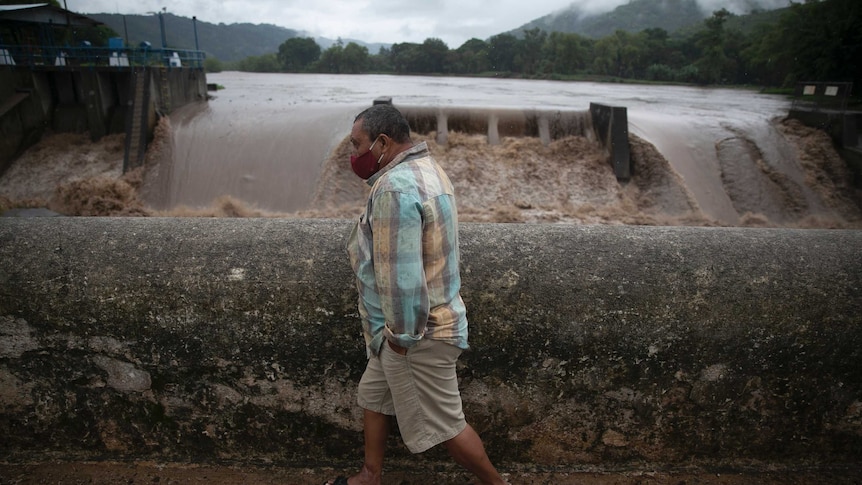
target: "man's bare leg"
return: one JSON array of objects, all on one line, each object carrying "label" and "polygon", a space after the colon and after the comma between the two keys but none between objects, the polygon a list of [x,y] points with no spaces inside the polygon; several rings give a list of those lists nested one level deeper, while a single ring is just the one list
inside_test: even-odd
[{"label": "man's bare leg", "polygon": [[479,479],[482,484],[491,485],[504,485],[506,483],[490,461],[486,453],[481,439],[472,427],[468,423],[464,430],[455,437],[444,443],[451,456],[462,466],[472,473]]},{"label": "man's bare leg", "polygon": [[[381,481],[382,471],[386,442],[389,432],[389,416],[365,409],[364,414],[364,463],[359,473],[348,479],[348,485],[379,485]],[[335,483],[330,479],[329,484]]]}]

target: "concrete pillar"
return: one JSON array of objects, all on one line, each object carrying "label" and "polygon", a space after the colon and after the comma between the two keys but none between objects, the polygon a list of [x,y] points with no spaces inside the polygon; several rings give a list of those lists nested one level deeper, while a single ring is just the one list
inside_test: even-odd
[{"label": "concrete pillar", "polygon": [[447,125],[448,115],[444,111],[440,110],[437,114],[437,129],[436,142],[441,145],[446,145],[448,142],[448,123]]},{"label": "concrete pillar", "polygon": [[549,119],[548,121],[547,115],[541,114],[538,117],[538,133],[541,140],[543,146],[548,146],[551,141]]},{"label": "concrete pillar", "polygon": [[501,143],[498,128],[499,118],[497,114],[492,112],[488,114],[488,129],[487,136],[489,145],[498,145]]}]

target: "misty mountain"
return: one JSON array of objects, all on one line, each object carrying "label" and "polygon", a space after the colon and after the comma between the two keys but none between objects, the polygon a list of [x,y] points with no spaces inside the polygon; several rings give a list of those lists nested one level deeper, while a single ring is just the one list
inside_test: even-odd
[{"label": "misty mountain", "polygon": [[[179,49],[195,49],[195,29],[199,49],[205,51],[208,57],[214,57],[222,61],[237,61],[248,57],[276,53],[280,45],[290,38],[299,37],[314,37],[306,32],[268,24],[237,23],[233,24],[214,24],[166,13],[162,15],[165,25],[165,38],[167,46]],[[87,16],[104,23],[126,41],[128,46],[137,46],[144,41],[149,42],[155,49],[162,46],[161,29],[158,15],[87,14]],[[383,44],[372,44],[350,39],[343,39],[344,44],[351,42],[367,47],[372,54],[377,53]],[[338,41],[321,37],[315,37],[315,41],[325,50]]]},{"label": "misty mountain", "polygon": [[[715,4],[713,0],[634,0],[611,11],[599,14],[588,13],[576,1],[566,9],[535,19],[508,33],[519,35],[524,30],[536,28],[549,32],[555,31],[574,33],[596,39],[611,35],[617,30],[639,32],[648,28],[661,28],[670,33],[691,31],[702,27],[703,20],[711,16],[714,9],[704,5]],[[238,61],[248,57],[276,53],[280,45],[292,37],[314,37],[306,32],[268,24],[237,23],[233,24],[214,24],[164,13],[166,45],[179,49],[195,49],[195,27],[199,48],[209,56],[224,61]],[[162,43],[158,15],[91,14],[87,16],[104,23],[133,47],[146,40],[154,47],[161,47]],[[733,17],[728,20],[728,26],[747,32],[759,23],[777,21],[779,10],[769,11],[783,0],[735,0],[718,3],[733,5],[735,11],[752,12],[756,14]],[[376,54],[381,47],[389,47],[389,44],[374,44],[352,39],[343,39],[344,44],[351,42],[367,47],[370,54]],[[315,41],[324,51],[338,41],[316,36]]]},{"label": "misty mountain", "polygon": [[[689,31],[699,28],[704,20],[721,7],[711,8],[701,1],[695,0],[632,0],[628,3],[620,6],[609,12],[594,14],[588,12],[576,2],[566,9],[536,19],[510,32],[517,35],[526,30],[537,28],[549,32],[555,31],[578,34],[585,37],[597,39],[612,35],[617,29],[635,33],[650,28],[660,28],[670,33],[681,31]],[[776,16],[760,14],[774,7],[775,1],[739,0],[733,4],[736,10],[746,14],[754,13],[759,15],[745,15],[748,21],[737,21],[737,25],[730,25],[746,31],[758,23],[772,21]],[[754,21],[749,17],[758,17]]]}]

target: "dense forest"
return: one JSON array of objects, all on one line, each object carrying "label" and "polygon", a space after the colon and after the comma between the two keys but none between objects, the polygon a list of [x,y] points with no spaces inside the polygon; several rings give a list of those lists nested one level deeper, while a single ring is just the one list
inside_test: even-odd
[{"label": "dense forest", "polygon": [[703,22],[703,27],[684,34],[672,35],[658,27],[634,33],[621,30],[599,39],[588,38],[575,33],[547,32],[537,27],[524,30],[521,36],[504,32],[485,41],[475,38],[452,50],[440,39],[430,38],[421,43],[397,43],[374,54],[354,42],[338,42],[324,50],[311,38],[291,37],[280,45],[277,53],[251,57],[225,67],[213,59],[207,66],[212,70],[228,68],[258,72],[375,73],[503,76],[554,79],[601,78],[708,84],[733,84],[787,87],[799,81],[851,81],[862,87],[862,3],[857,0],[806,0],[784,9],[777,22],[762,24],[746,31],[733,27],[733,14],[724,9],[716,11]]}]

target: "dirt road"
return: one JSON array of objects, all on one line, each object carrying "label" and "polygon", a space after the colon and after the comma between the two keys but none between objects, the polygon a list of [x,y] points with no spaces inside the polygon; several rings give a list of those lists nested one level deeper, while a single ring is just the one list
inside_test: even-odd
[{"label": "dirt road", "polygon": [[[305,469],[296,468],[167,464],[148,462],[121,463],[111,462],[81,463],[0,464],[0,485],[57,484],[132,484],[283,485],[319,485],[343,472],[325,468]],[[710,470],[653,471],[645,470],[611,471],[570,471],[506,470],[505,476],[512,485],[575,485],[674,485],[811,484],[862,484],[862,463],[813,469],[773,469],[725,472]],[[451,485],[472,483],[469,475],[454,468],[440,466],[436,469],[403,471],[392,470],[386,473],[383,480],[383,485]]]}]

